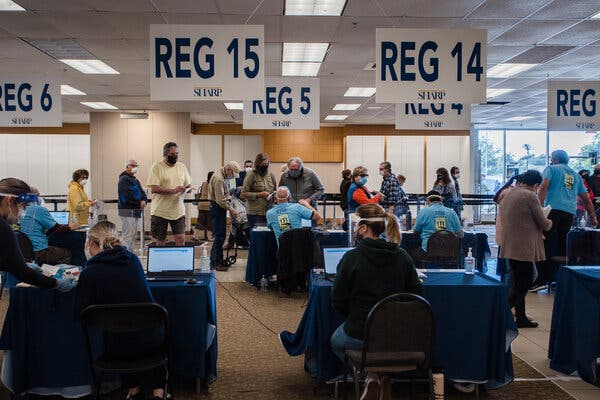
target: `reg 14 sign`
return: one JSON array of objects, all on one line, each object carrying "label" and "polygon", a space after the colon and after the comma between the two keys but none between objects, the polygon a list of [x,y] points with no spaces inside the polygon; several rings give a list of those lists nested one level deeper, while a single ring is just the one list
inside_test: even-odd
[{"label": "reg 14 sign", "polygon": [[376,33],[376,103],[453,103],[471,104],[486,102],[487,31],[470,29],[419,29],[377,28]]},{"label": "reg 14 sign", "polygon": [[547,113],[547,130],[575,131],[600,131],[600,115],[599,111],[600,93],[600,81],[548,81],[547,94],[548,94]]},{"label": "reg 14 sign", "polygon": [[264,25],[178,25],[158,24],[150,26],[150,86],[151,100],[170,101],[203,101],[226,100],[243,100],[259,97],[264,88]]},{"label": "reg 14 sign", "polygon": [[57,81],[51,79],[11,76],[4,76],[0,81],[0,126],[5,127],[57,127],[62,126],[62,107],[60,85]]},{"label": "reg 14 sign", "polygon": [[320,129],[320,80],[316,78],[268,78],[262,95],[253,100],[244,101],[243,124],[243,129]]}]

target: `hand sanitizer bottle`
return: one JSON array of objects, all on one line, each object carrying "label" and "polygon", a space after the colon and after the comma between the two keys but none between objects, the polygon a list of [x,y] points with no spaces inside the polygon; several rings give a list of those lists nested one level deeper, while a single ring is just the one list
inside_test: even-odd
[{"label": "hand sanitizer bottle", "polygon": [[209,272],[210,270],[210,259],[207,252],[207,248],[208,247],[204,246],[202,255],[200,259],[201,269],[202,272]]},{"label": "hand sanitizer bottle", "polygon": [[475,270],[475,260],[473,256],[472,255],[472,248],[469,248],[467,255],[467,257],[465,257],[465,274],[474,274]]}]

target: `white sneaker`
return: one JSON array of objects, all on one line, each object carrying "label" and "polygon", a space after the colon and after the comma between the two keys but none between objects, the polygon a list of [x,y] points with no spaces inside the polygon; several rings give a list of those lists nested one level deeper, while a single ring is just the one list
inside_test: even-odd
[{"label": "white sneaker", "polygon": [[466,393],[471,393],[475,391],[475,384],[471,383],[454,383],[454,388],[461,392]]}]

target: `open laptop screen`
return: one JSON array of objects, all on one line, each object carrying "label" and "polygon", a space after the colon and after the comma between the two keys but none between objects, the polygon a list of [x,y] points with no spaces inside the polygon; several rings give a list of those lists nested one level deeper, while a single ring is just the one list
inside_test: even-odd
[{"label": "open laptop screen", "polygon": [[194,267],[194,247],[149,247],[148,258],[147,271],[149,274],[172,273],[184,273],[189,272],[193,273]]},{"label": "open laptop screen", "polygon": [[333,275],[337,273],[337,267],[340,261],[344,255],[347,251],[353,249],[349,247],[344,248],[324,248],[323,250],[325,273],[329,275]]},{"label": "open laptop screen", "polygon": [[70,220],[70,212],[68,211],[50,211],[50,213],[53,218],[58,224],[65,225],[69,224]]}]

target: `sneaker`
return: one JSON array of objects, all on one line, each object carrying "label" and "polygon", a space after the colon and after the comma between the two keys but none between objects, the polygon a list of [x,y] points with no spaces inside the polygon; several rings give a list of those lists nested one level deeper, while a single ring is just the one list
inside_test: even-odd
[{"label": "sneaker", "polygon": [[548,285],[546,284],[540,283],[533,286],[532,287],[529,291],[529,292],[536,293],[542,290],[544,290],[548,288]]},{"label": "sneaker", "polygon": [[228,271],[228,267],[225,266],[221,264],[219,264],[214,267],[214,269],[217,271],[222,271],[220,272],[227,271]]},{"label": "sneaker", "polygon": [[475,384],[471,383],[454,383],[453,387],[459,391],[463,393],[471,393],[475,391]]},{"label": "sneaker", "polygon": [[540,325],[537,322],[529,320],[517,320],[516,323],[518,328],[536,328]]},{"label": "sneaker", "polygon": [[360,398],[360,400],[376,400],[378,399],[379,391],[379,381],[376,379],[372,379],[368,378],[365,384],[363,392]]}]

